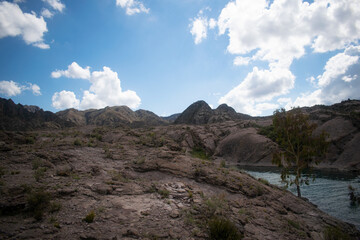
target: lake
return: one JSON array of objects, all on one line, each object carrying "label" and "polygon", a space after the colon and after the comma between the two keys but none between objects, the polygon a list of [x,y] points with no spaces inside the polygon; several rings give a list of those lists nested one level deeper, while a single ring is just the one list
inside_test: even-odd
[{"label": "lake", "polygon": [[[352,206],[349,199],[349,193],[348,186],[352,185],[359,193],[360,189],[360,176],[357,174],[341,172],[327,171],[315,171],[316,178],[314,182],[310,181],[310,185],[305,185],[301,186],[301,192],[302,196],[308,199],[313,203],[317,205],[319,209],[337,218],[349,223],[354,224],[360,231],[360,206]],[[285,186],[281,181],[279,169],[274,167],[238,167],[244,170],[255,178],[262,178],[267,180],[272,184],[279,186]],[[296,186],[292,186],[287,189],[297,196]]]}]

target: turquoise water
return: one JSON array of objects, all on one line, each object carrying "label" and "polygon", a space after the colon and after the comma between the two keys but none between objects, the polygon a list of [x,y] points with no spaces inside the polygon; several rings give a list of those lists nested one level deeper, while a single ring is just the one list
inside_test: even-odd
[{"label": "turquoise water", "polygon": [[[360,176],[349,173],[329,172],[319,171],[315,172],[316,178],[314,182],[310,182],[310,185],[305,185],[301,187],[301,192],[302,196],[308,199],[313,203],[317,205],[319,209],[337,218],[349,223],[354,224],[360,231],[360,206],[354,206],[350,204],[348,186],[351,185],[360,193]],[[248,167],[250,168],[241,168],[251,175],[256,178],[262,178],[267,180],[272,184],[280,186],[285,185],[281,183],[280,172],[276,168]],[[291,186],[288,190],[297,195],[295,186]]]}]

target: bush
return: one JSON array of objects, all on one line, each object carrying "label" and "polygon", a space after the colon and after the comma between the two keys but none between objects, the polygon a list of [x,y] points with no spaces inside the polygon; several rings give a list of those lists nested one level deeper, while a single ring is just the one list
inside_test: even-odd
[{"label": "bush", "polygon": [[80,140],[78,139],[74,140],[74,143],[72,143],[76,146],[81,146],[82,144]]},{"label": "bush", "polygon": [[209,160],[209,157],[205,150],[199,147],[195,147],[191,152],[191,155],[196,158],[199,158],[205,160]]},{"label": "bush", "polygon": [[257,180],[264,184],[268,186],[270,185],[269,181],[265,179],[261,178],[260,178]]},{"label": "bush", "polygon": [[239,233],[234,223],[227,219],[219,217],[215,217],[210,220],[208,224],[209,230],[209,235],[210,239],[215,240],[237,240],[242,238],[242,237]]},{"label": "bush", "polygon": [[327,240],[350,240],[351,238],[348,234],[344,233],[340,228],[331,226],[327,226],[324,232],[324,239]]},{"label": "bush", "polygon": [[34,177],[37,182],[39,182],[41,178],[43,178],[45,175],[46,170],[47,172],[47,168],[43,167],[41,167],[37,169],[34,172]]},{"label": "bush", "polygon": [[95,212],[93,211],[89,212],[91,213],[87,213],[89,214],[82,220],[88,223],[92,223],[94,220],[95,216]]},{"label": "bush", "polygon": [[259,131],[257,132],[261,135],[263,135],[267,137],[273,141],[276,141],[276,134],[274,128],[274,126],[272,125],[265,127],[260,127]]},{"label": "bush", "polygon": [[28,195],[27,200],[28,210],[33,216],[36,220],[41,220],[45,211],[48,207],[50,202],[50,194],[42,190],[37,190],[39,191],[32,192]]},{"label": "bush", "polygon": [[220,167],[225,168],[226,166],[226,161],[225,160],[221,160],[220,165]]},{"label": "bush", "polygon": [[164,189],[159,189],[158,192],[161,196],[163,198],[168,198],[170,193],[168,190]]}]

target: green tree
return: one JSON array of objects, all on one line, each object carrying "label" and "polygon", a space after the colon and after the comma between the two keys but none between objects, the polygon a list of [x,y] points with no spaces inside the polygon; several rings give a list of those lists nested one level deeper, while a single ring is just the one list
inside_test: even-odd
[{"label": "green tree", "polygon": [[310,177],[314,180],[314,175],[303,175],[304,170],[311,170],[314,164],[318,164],[321,160],[321,158],[326,152],[329,143],[326,140],[327,135],[324,131],[320,134],[314,134],[314,131],[317,125],[309,121],[309,116],[303,113],[300,108],[295,108],[287,112],[283,109],[277,110],[274,113],[273,120],[274,132],[276,137],[276,141],[278,145],[278,149],[274,152],[272,162],[282,168],[281,175],[282,181],[289,185],[296,184],[298,197],[301,197],[300,186],[306,183],[308,186]]}]

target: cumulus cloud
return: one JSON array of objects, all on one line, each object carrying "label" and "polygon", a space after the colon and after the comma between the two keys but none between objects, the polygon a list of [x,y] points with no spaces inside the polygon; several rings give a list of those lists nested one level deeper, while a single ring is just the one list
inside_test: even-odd
[{"label": "cumulus cloud", "polygon": [[203,10],[200,10],[197,17],[193,19],[190,19],[191,22],[189,26],[190,26],[190,33],[194,36],[194,40],[195,44],[199,44],[200,43],[205,39],[207,38],[208,27],[210,29],[211,29],[215,28],[217,24],[216,20],[212,18],[210,20],[205,16],[203,14]]},{"label": "cumulus cloud", "polygon": [[[311,3],[301,0],[235,0],[229,2],[222,10],[215,22],[220,35],[227,35],[229,40],[226,52],[235,55],[233,63],[238,66],[245,66],[257,60],[268,62],[268,70],[254,68],[241,83],[220,99],[219,103],[226,103],[238,110],[251,114],[261,114],[261,109],[276,97],[286,94],[293,88],[295,77],[290,71],[290,67],[294,60],[303,57],[308,51],[321,53],[348,48],[352,45],[357,45],[360,38],[360,2],[356,0],[316,0]],[[348,66],[353,66],[358,60],[358,55],[350,55],[345,52],[329,60],[323,75],[319,76],[317,84],[323,93],[330,81],[334,81],[334,75],[339,76],[342,84],[355,84],[359,74],[346,74]],[[207,37],[208,30],[212,28],[201,10],[197,17],[192,20],[191,32],[195,37],[195,43],[198,44]],[[319,92],[303,93],[303,102],[313,103],[323,98]],[[259,86],[270,86],[262,91],[262,97],[258,97]],[[276,78],[280,81],[278,86],[272,85]],[[250,84],[249,79],[255,78],[254,84]],[[349,93],[341,93],[340,96],[353,95]],[[308,80],[315,85],[314,77]]]},{"label": "cumulus cloud", "polygon": [[12,81],[0,81],[0,94],[2,94],[9,97],[15,96],[20,94],[24,91],[26,90],[30,90],[32,91],[34,95],[41,95],[40,88],[37,84],[35,84],[29,83],[28,86],[24,85],[20,85],[19,83]]},{"label": "cumulus cloud", "polygon": [[[270,105],[263,102],[269,101],[275,97],[286,94],[294,87],[295,77],[287,68],[274,67],[269,70],[260,70],[256,67],[254,67],[252,72],[249,73],[242,82],[219,100],[219,104],[225,103],[235,108],[239,112],[247,113],[253,115],[259,115],[263,110],[267,110]],[[273,103],[272,106],[276,106]]]},{"label": "cumulus cloud", "polygon": [[16,82],[12,81],[0,81],[0,93],[5,95],[9,97],[15,96],[20,94],[22,91],[21,87]]},{"label": "cumulus cloud", "polygon": [[290,65],[294,58],[299,58],[305,54],[305,46],[311,46],[315,52],[325,52],[343,48],[353,42],[357,42],[360,37],[360,2],[356,0],[327,0],[315,1],[310,4],[301,0],[274,0],[271,5],[269,1],[263,0],[238,0],[228,3],[221,13],[217,22],[220,34],[228,33],[229,39],[228,51],[233,54],[245,54],[255,50],[255,56],[260,59],[270,61],[280,61]]},{"label": "cumulus cloud", "polygon": [[139,1],[133,0],[116,0],[116,5],[121,7],[125,9],[127,15],[133,15],[139,13],[143,13],[141,12],[148,13],[149,11],[149,9],[145,7],[143,3]]},{"label": "cumulus cloud", "polygon": [[[102,71],[95,71],[90,74],[89,67],[85,69],[80,67],[75,61],[68,68],[68,70],[62,71],[56,71],[52,73],[53,77],[57,77],[64,76],[70,78],[79,78],[88,79],[91,84],[89,89],[84,91],[81,101],[78,99],[73,92],[63,91],[63,94],[56,92],[53,97],[53,107],[59,109],[68,108],[69,102],[73,104],[71,107],[82,109],[88,109],[92,108],[97,109],[109,106],[125,105],[131,108],[136,108],[141,104],[141,100],[136,92],[129,90],[123,91],[121,87],[121,83],[117,73],[107,67],[103,67]],[[76,65],[76,69],[83,73],[89,70],[89,75],[83,74],[72,74],[70,70]],[[70,72],[67,75],[66,72]],[[64,105],[62,102],[63,99]],[[56,74],[60,73],[60,75]]]},{"label": "cumulus cloud", "polygon": [[70,65],[69,65],[67,70],[57,70],[51,73],[52,78],[58,78],[63,77],[79,79],[90,79],[90,67],[88,66],[85,68],[80,67],[76,62],[74,62]]},{"label": "cumulus cloud", "polygon": [[289,106],[309,106],[317,104],[330,104],[348,99],[360,99],[360,46],[350,46],[344,50],[344,52],[338,54],[329,59],[324,68],[324,73],[317,77],[318,82],[317,83],[318,89],[312,92],[302,94],[300,97],[296,98],[294,102],[289,104]]},{"label": "cumulus cloud", "polygon": [[32,91],[34,95],[38,96],[41,95],[40,87],[36,84],[32,84],[30,83],[29,89],[31,89],[31,91]]},{"label": "cumulus cloud", "polygon": [[56,92],[52,97],[52,106],[57,109],[77,108],[79,107],[79,105],[80,101],[78,100],[73,92],[64,90],[60,92]]},{"label": "cumulus cloud", "polygon": [[26,44],[30,44],[39,48],[44,49],[48,49],[49,45],[44,43],[43,37],[44,33],[48,31],[47,29],[47,25],[42,16],[38,18],[34,12],[28,13],[24,13],[17,4],[4,1],[0,3],[0,38],[20,36],[22,37]]},{"label": "cumulus cloud", "polygon": [[48,9],[44,8],[41,13],[41,17],[42,16],[46,18],[52,18],[54,14],[53,12],[52,12]]},{"label": "cumulus cloud", "polygon": [[58,11],[61,12],[65,9],[65,5],[59,0],[41,0],[51,6],[53,9]]}]

